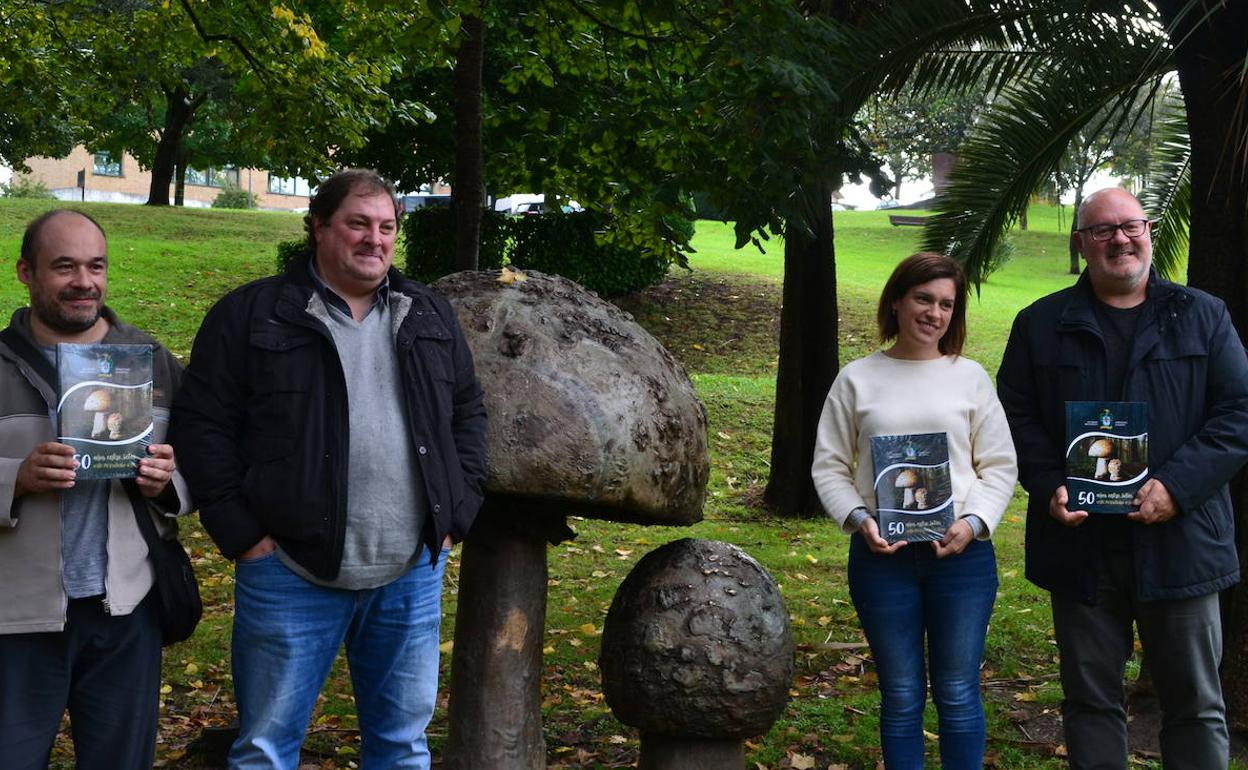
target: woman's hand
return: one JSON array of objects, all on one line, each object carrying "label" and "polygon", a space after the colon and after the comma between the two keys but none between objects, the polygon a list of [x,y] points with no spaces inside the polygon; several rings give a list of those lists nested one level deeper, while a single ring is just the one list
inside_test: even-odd
[{"label": "woman's hand", "polygon": [[963,519],[958,519],[947,531],[942,539],[938,541],[932,541],[932,546],[938,558],[943,558],[961,553],[974,538],[974,534],[970,524]]},{"label": "woman's hand", "polygon": [[859,527],[859,532],[863,537],[872,552],[884,555],[890,555],[906,545],[907,541],[900,541],[890,544],[880,536],[877,521],[873,518],[867,517]]}]

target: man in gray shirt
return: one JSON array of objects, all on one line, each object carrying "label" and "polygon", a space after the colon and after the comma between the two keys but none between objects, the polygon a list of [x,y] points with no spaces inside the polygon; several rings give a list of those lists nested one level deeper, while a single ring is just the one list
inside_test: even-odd
[{"label": "man in gray shirt", "polygon": [[442,573],[450,545],[466,536],[480,505],[484,468],[484,404],[464,336],[447,301],[391,267],[398,224],[397,202],[390,186],[372,171],[346,170],[325,180],[310,204],[306,221],[310,248],[285,273],[232,291],[209,312],[199,332],[174,413],[172,433],[183,455],[205,526],[226,556],[237,560],[232,665],[241,732],[230,752],[229,767],[295,770],[309,717],[338,650],[345,642],[362,733],[361,761],[365,768],[429,768],[425,734],[436,697]]},{"label": "man in gray shirt", "polygon": [[[176,470],[173,448],[162,440],[168,423],[168,407],[181,370],[176,360],[149,335],[120,321],[105,304],[109,262],[103,229],[87,214],[58,208],[35,219],[26,228],[17,265],[18,279],[29,288],[30,307],[18,309],[0,336],[0,766],[17,770],[45,768],[64,714],[69,711],[78,769],[147,770],[152,766],[158,716],[161,636],[150,590],[154,577],[137,516],[149,516],[163,530],[163,514],[189,511],[189,497]],[[54,420],[59,382],[55,371],[56,343],[145,344],[153,347],[153,439],[133,481],[77,479],[80,461],[72,446],[56,441]],[[132,497],[124,486],[132,483],[139,495]]]}]

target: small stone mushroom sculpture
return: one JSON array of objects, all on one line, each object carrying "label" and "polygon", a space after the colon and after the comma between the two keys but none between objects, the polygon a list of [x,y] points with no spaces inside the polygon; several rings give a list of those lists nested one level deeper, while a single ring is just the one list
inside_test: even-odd
[{"label": "small stone mushroom sculpture", "polygon": [[745,767],[742,740],[767,732],[786,705],[793,672],[793,642],[787,609],[776,584],[766,570],[740,548],[720,541],[682,539],[665,545],[642,557],[619,587],[604,626],[599,664],[606,700],[618,719],[641,730],[640,770],[741,770]]},{"label": "small stone mushroom sculpture", "polygon": [[1106,437],[1093,441],[1088,450],[1088,456],[1092,458],[1096,458],[1096,465],[1094,473],[1094,479],[1101,479],[1107,475],[1107,459],[1113,454],[1114,446],[1112,441]]},{"label": "small stone mushroom sculpture", "polygon": [[464,330],[485,393],[489,474],[483,508],[463,548],[453,649],[447,745],[443,764],[449,770],[531,770],[545,768],[546,754],[541,725],[540,686],[547,577],[546,544],[567,538],[566,516],[575,515],[619,521],[673,525],[699,522],[709,474],[706,415],[688,378],[672,356],[625,313],[561,276],[490,272],[456,272],[432,286],[449,299]]}]

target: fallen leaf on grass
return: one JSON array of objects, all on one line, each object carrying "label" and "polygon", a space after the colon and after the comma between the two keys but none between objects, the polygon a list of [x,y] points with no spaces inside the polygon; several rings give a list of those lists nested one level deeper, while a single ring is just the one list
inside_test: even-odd
[{"label": "fallen leaf on grass", "polygon": [[794,753],[789,756],[790,762],[790,766],[795,770],[813,770],[816,761],[814,757],[798,753]]}]

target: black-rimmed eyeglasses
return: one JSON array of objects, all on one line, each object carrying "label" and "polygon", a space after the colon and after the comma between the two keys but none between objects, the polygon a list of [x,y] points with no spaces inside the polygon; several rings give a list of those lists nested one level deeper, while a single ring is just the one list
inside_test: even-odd
[{"label": "black-rimmed eyeglasses", "polygon": [[1145,219],[1131,219],[1118,224],[1110,224],[1106,223],[1094,225],[1076,230],[1076,232],[1086,232],[1096,241],[1105,241],[1113,238],[1117,230],[1121,229],[1124,235],[1130,238],[1136,238],[1144,234],[1148,228],[1149,220]]}]

